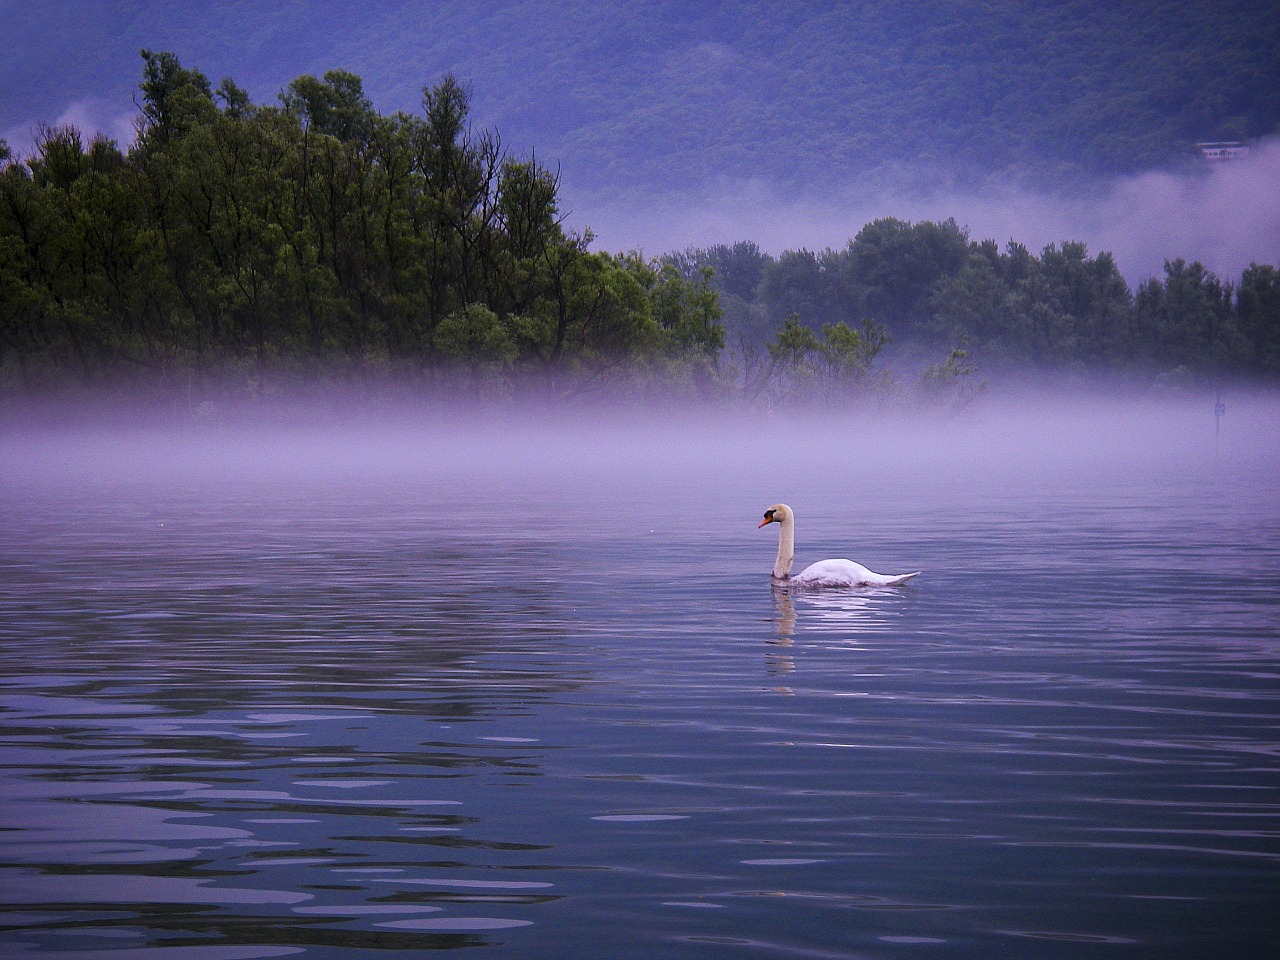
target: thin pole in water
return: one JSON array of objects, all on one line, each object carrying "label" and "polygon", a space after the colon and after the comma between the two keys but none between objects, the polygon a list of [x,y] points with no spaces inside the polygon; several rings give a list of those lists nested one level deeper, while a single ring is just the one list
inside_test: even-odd
[{"label": "thin pole in water", "polygon": [[1225,405],[1222,401],[1220,387],[1217,392],[1215,407],[1215,456],[1217,456],[1219,449],[1219,444],[1220,426],[1221,418],[1225,415],[1226,409]]}]

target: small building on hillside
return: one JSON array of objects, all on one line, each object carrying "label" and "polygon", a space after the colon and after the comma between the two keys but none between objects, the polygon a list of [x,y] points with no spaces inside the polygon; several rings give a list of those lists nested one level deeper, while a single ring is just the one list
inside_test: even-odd
[{"label": "small building on hillside", "polygon": [[1249,148],[1246,144],[1240,141],[1220,141],[1218,142],[1203,142],[1197,144],[1203,158],[1208,161],[1213,162],[1236,160],[1248,156]]}]

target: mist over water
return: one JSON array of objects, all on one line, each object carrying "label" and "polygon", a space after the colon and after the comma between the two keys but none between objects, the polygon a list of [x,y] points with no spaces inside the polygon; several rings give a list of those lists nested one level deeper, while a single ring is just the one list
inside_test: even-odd
[{"label": "mist over water", "polygon": [[73,486],[79,482],[113,479],[131,483],[182,481],[234,485],[242,481],[293,483],[487,475],[520,483],[538,476],[581,490],[603,477],[605,497],[619,494],[612,484],[618,473],[634,476],[639,491],[656,473],[689,483],[743,469],[762,471],[760,485],[821,482],[820,465],[843,464],[859,474],[900,475],[931,481],[973,471],[990,474],[1070,467],[1202,467],[1237,458],[1243,463],[1268,459],[1280,444],[1280,420],[1273,391],[1228,388],[1226,415],[1217,420],[1211,393],[1174,397],[1084,388],[1066,392],[1006,385],[960,409],[889,399],[873,406],[754,408],[609,399],[509,402],[386,399],[371,395],[309,393],[303,400],[230,402],[157,416],[156,404],[114,406],[85,417],[91,403],[63,408],[63,415],[26,428],[14,417],[0,427],[6,450],[4,469],[9,479]]},{"label": "mist over water", "polygon": [[[464,414],[452,406],[248,408],[201,421],[3,430],[0,450],[0,943],[6,955],[233,960],[290,954],[332,960],[479,947],[500,956],[615,956],[894,956],[931,949],[956,957],[1249,956],[1274,940],[1280,650],[1280,398],[1230,393],[1219,423],[1210,398],[989,396],[963,413],[735,414],[599,406]],[[797,563],[844,555],[883,572],[925,571],[904,588],[792,595],[768,585],[777,533],[756,528],[763,508],[781,499],[797,511]]]}]

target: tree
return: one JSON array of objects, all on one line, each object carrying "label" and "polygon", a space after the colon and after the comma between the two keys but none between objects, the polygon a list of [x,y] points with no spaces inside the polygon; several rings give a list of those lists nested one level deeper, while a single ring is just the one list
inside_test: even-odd
[{"label": "tree", "polygon": [[933,405],[949,405],[954,409],[959,409],[970,404],[986,390],[987,382],[970,380],[977,371],[970,361],[966,342],[962,340],[961,344],[952,349],[945,360],[937,364],[928,366],[922,373],[917,389],[919,396],[927,403]]},{"label": "tree", "polygon": [[372,103],[364,92],[361,77],[344,70],[330,70],[320,80],[311,75],[300,76],[290,83],[280,98],[286,110],[300,117],[307,131],[330,136],[340,141],[364,146],[372,136],[376,120],[376,115]]},{"label": "tree", "polygon": [[1128,335],[1128,321],[1132,298],[1128,287],[1110,254],[1104,252],[1095,258],[1089,259],[1085,243],[1067,242],[1059,246],[1051,244],[1044,249],[1040,258],[1040,271],[1046,294],[1070,327],[1070,355],[1056,344],[1051,345],[1056,359],[1099,360],[1113,364],[1125,357]]},{"label": "tree", "polygon": [[712,270],[712,284],[719,293],[746,301],[754,299],[760,283],[773,258],[761,251],[757,244],[751,241],[740,241],[730,246],[722,244],[703,249],[689,248],[682,252],[670,255],[667,259],[688,279],[694,279],[705,269]]},{"label": "tree", "polygon": [[442,316],[481,297],[481,285],[489,280],[493,264],[491,244],[495,237],[493,227],[498,213],[496,189],[503,159],[500,137],[488,131],[473,136],[467,121],[470,111],[470,96],[459,80],[450,74],[434,87],[423,89],[424,122],[418,127],[417,168],[425,178],[423,236],[429,260],[428,324],[432,330]]},{"label": "tree", "polygon": [[1001,274],[999,257],[993,258],[979,251],[957,274],[941,278],[932,286],[927,303],[929,319],[926,329],[933,342],[956,342],[970,337],[990,356],[1002,359],[1024,359],[1030,352],[1030,335],[1019,300],[1011,286]]},{"label": "tree", "polygon": [[882,326],[870,320],[859,331],[842,322],[823,325],[820,338],[796,316],[788,317],[768,348],[771,361],[765,383],[758,388],[762,390],[771,381],[777,399],[840,402],[876,387],[885,387],[888,380],[872,377],[872,366],[877,356],[888,342],[888,335]]},{"label": "tree", "polygon": [[443,319],[434,332],[434,347],[439,354],[469,369],[473,382],[481,379],[487,373],[495,373],[510,368],[518,356],[518,350],[510,329],[494,312],[480,304],[473,304]]},{"label": "tree", "polygon": [[758,299],[773,322],[794,315],[812,319],[808,322],[820,322],[821,318],[830,317],[832,300],[829,278],[817,254],[805,249],[786,252],[765,266],[758,288]]},{"label": "tree", "polygon": [[1240,332],[1249,345],[1251,370],[1270,378],[1280,377],[1280,272],[1273,266],[1252,263],[1243,273],[1237,293],[1237,310]]},{"label": "tree", "polygon": [[867,223],[844,250],[840,269],[843,287],[856,293],[855,306],[865,315],[878,317],[890,330],[902,336],[926,334],[928,311],[923,308],[932,287],[942,279],[957,274],[969,261],[969,242],[967,233],[951,218],[941,224],[925,221],[915,225],[891,217]]},{"label": "tree", "polygon": [[1166,369],[1182,366],[1193,372],[1216,373],[1224,371],[1232,360],[1242,354],[1242,343],[1232,319],[1232,289],[1197,262],[1190,263],[1177,259],[1165,263],[1165,278],[1152,278],[1140,287],[1135,298],[1133,321],[1136,353],[1158,367]]},{"label": "tree", "polygon": [[155,53],[145,49],[140,52],[144,63],[143,79],[140,88],[143,97],[140,138],[145,143],[162,145],[179,138],[209,120],[217,110],[208,78],[198,71],[183,68],[175,55],[170,52]]},{"label": "tree", "polygon": [[496,131],[472,128],[468,90],[452,75],[423,90],[421,115],[378,115],[358,76],[342,71],[299,77],[281,92],[279,105],[257,105],[228,77],[214,90],[201,72],[185,68],[172,53],[143,51],[138,141],[126,151],[102,136],[88,141],[73,127],[41,127],[32,156],[20,159],[0,140],[0,383],[33,387],[64,381],[184,382],[195,392],[214,368],[253,390],[283,372],[316,363],[357,377],[392,376],[420,383],[451,369],[465,370],[476,387],[503,389],[533,374],[563,393],[625,380],[629,389],[715,393],[740,376],[743,396],[840,402],[881,389],[889,375],[876,367],[891,333],[913,351],[951,348],[950,356],[926,370],[923,388],[959,394],[972,369],[969,355],[1040,366],[1101,363],[1184,370],[1189,378],[1246,370],[1274,377],[1280,372],[1280,282],[1274,266],[1251,265],[1235,290],[1199,265],[1173,261],[1132,298],[1111,257],[1070,242],[1046,246],[1038,257],[1018,243],[972,242],[955,222],[873,221],[842,249],[788,251],[775,259],[748,241],[659,258],[594,251],[592,233],[566,231],[560,209],[560,173],[528,157],[509,158]]},{"label": "tree", "polygon": [[877,356],[890,340],[884,328],[874,321],[868,320],[860,331],[842,322],[824,325],[822,331],[821,355],[825,366],[825,384],[828,397],[846,396],[866,385],[870,378],[872,366]]},{"label": "tree", "polygon": [[660,350],[671,358],[695,357],[714,364],[725,344],[724,329],[720,322],[722,315],[718,297],[711,285],[711,270],[704,270],[697,279],[686,279],[671,263],[660,261],[647,265],[645,285],[653,314],[663,335]]},{"label": "tree", "polygon": [[753,242],[741,241],[729,246],[723,244],[704,249],[691,248],[664,258],[688,281],[698,282],[702,277],[717,296],[720,328],[729,355],[726,367],[731,368],[738,364],[737,376],[741,377],[743,394],[753,398],[767,386],[769,375],[767,344],[774,325],[770,319],[768,309],[758,296],[763,278],[775,261]]}]

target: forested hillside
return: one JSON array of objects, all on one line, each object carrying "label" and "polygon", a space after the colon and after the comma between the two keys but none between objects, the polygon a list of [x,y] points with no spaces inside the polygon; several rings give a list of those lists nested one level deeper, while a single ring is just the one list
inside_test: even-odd
[{"label": "forested hillside", "polygon": [[341,67],[361,76],[371,100],[385,113],[417,110],[419,88],[450,72],[469,86],[475,119],[569,173],[579,189],[644,192],[750,177],[793,188],[917,178],[964,180],[1013,176],[1056,187],[1073,178],[1179,163],[1193,155],[1195,141],[1257,137],[1280,131],[1280,20],[1270,0],[1136,0],[1127,3],[918,0],[735,2],[711,4],[517,0],[499,4],[423,2],[260,4],[238,0],[176,5],[150,0],[122,5],[71,1],[57,4],[5,4],[0,11],[0,127],[13,141],[36,120],[53,121],[73,102],[86,101],[98,112],[128,113],[139,47],[171,49],[218,80],[232,74],[260,102],[270,101],[294,76]]}]

